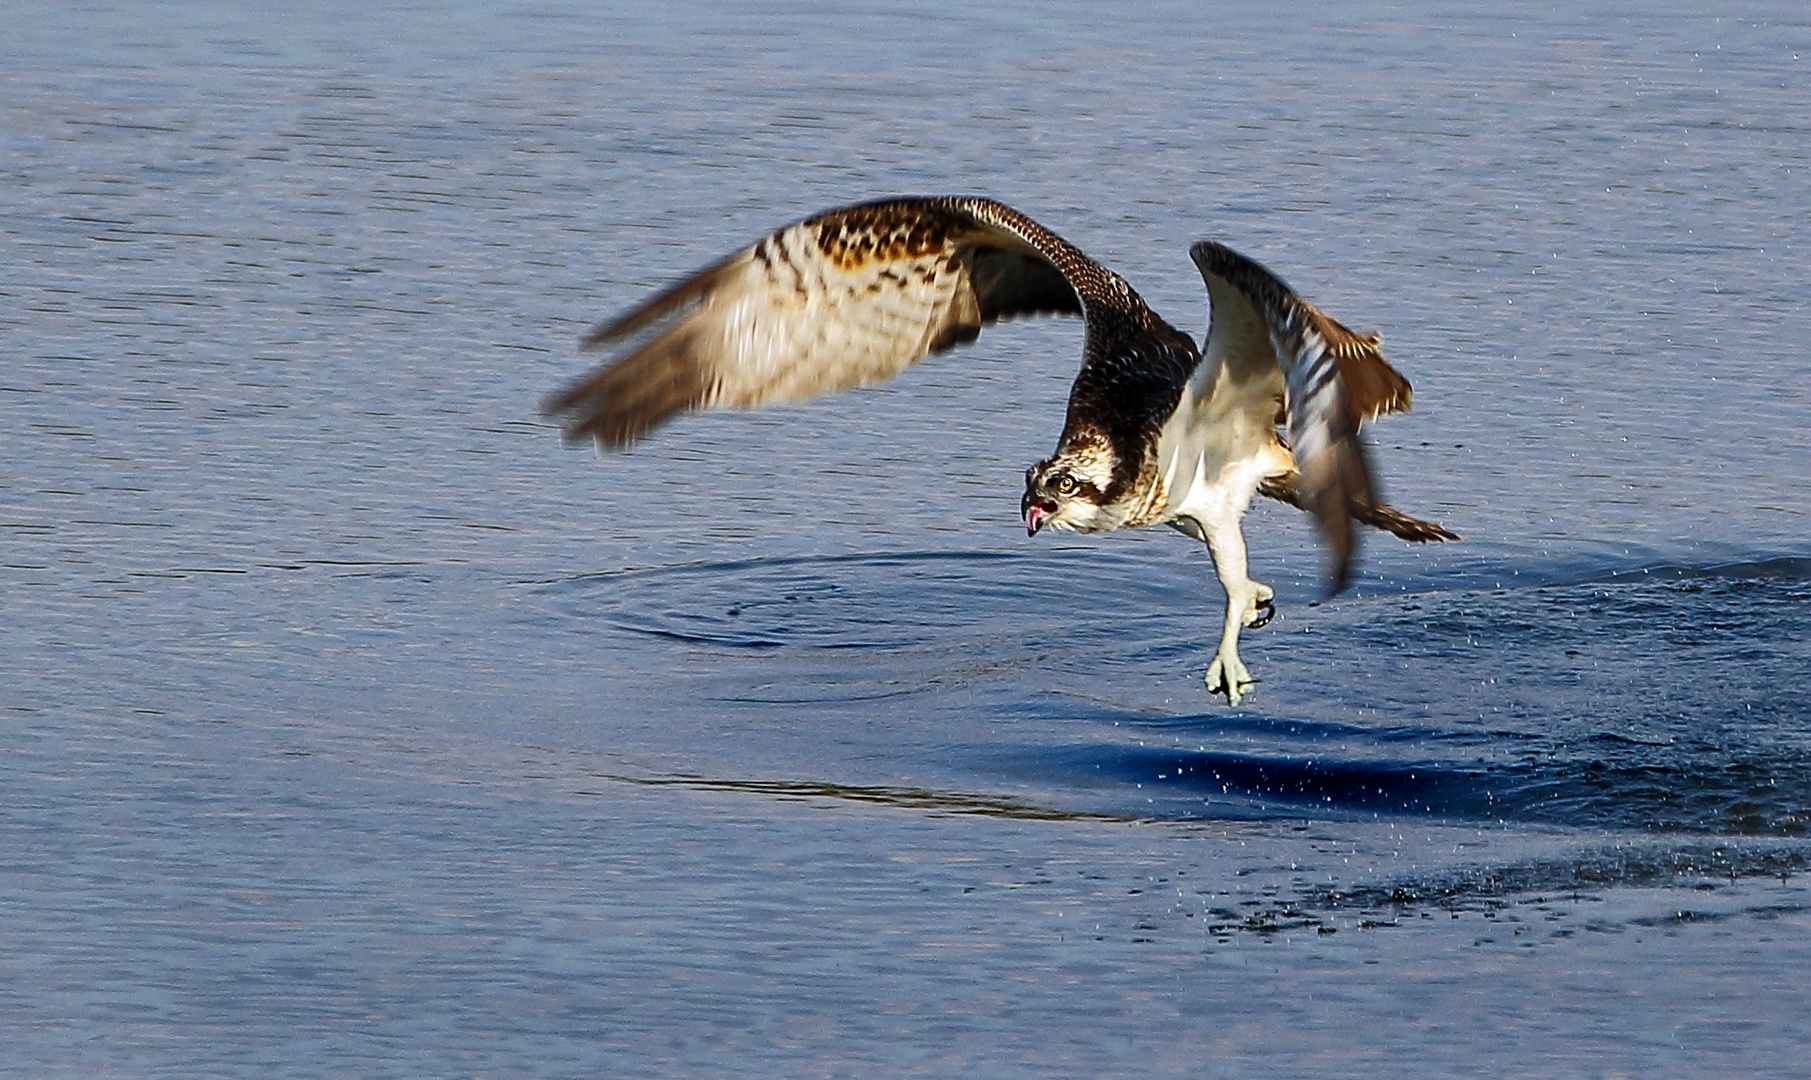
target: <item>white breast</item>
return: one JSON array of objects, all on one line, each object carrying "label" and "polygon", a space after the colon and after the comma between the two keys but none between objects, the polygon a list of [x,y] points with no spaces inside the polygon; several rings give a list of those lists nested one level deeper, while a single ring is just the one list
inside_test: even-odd
[{"label": "white breast", "polygon": [[1280,372],[1274,379],[1234,380],[1220,358],[1211,354],[1204,358],[1173,414],[1160,433],[1158,452],[1161,483],[1157,489],[1164,501],[1152,523],[1165,522],[1199,538],[1198,522],[1236,520],[1245,512],[1261,479],[1290,472],[1294,466],[1292,457],[1277,439],[1275,420],[1283,387]]}]

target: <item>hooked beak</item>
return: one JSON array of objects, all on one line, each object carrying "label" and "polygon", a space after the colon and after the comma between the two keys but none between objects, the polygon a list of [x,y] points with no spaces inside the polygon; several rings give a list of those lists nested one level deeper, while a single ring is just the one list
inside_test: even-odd
[{"label": "hooked beak", "polygon": [[1057,512],[1058,506],[1055,501],[1047,498],[1033,498],[1027,495],[1022,508],[1028,536],[1035,536],[1041,528],[1046,520]]}]

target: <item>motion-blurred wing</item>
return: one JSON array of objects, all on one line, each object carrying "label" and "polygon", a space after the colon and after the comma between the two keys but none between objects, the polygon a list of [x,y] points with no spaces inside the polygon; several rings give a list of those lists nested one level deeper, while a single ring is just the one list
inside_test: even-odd
[{"label": "motion-blurred wing", "polygon": [[1083,312],[1076,288],[1054,260],[1086,257],[1010,208],[984,199],[910,198],[878,202],[828,212],[788,226],[593,331],[583,342],[587,348],[639,341],[631,349],[549,400],[546,410],[565,419],[568,439],[593,438],[600,447],[626,445],[680,410],[748,407],[815,396],[886,379],[925,356],[973,340],[985,324],[1023,314]]},{"label": "motion-blurred wing", "polygon": [[1274,378],[1279,370],[1284,384],[1286,425],[1299,476],[1294,485],[1301,502],[1314,515],[1329,546],[1330,591],[1342,589],[1350,574],[1356,544],[1352,523],[1379,505],[1359,431],[1362,420],[1410,407],[1411,385],[1382,357],[1378,335],[1358,335],[1305,301],[1261,265],[1222,245],[1204,240],[1189,250],[1208,287],[1212,309],[1206,355],[1221,354],[1235,378]]}]

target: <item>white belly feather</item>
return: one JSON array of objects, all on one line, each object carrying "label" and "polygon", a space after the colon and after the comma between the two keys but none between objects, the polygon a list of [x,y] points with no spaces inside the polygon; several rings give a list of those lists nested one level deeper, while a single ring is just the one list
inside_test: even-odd
[{"label": "white belly feather", "polygon": [[1203,525],[1215,522],[1238,522],[1263,478],[1290,473],[1295,467],[1290,453],[1277,439],[1275,420],[1283,388],[1280,372],[1274,378],[1236,379],[1216,355],[1204,358],[1175,411],[1160,433],[1158,452],[1161,483],[1155,488],[1162,500],[1149,522],[1168,524],[1197,539],[1205,539]]}]

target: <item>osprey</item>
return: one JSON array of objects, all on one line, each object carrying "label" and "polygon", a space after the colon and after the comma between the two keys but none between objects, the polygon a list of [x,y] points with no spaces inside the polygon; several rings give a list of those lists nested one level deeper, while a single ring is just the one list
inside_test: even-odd
[{"label": "osprey", "polygon": [[1411,384],[1384,360],[1378,335],[1358,335],[1308,303],[1258,263],[1208,240],[1189,249],[1210,294],[1210,325],[1203,347],[1159,317],[1123,279],[1024,214],[984,198],[893,198],[829,211],[787,226],[590,332],[582,347],[632,342],[619,357],[550,398],[545,410],[564,419],[568,440],[592,439],[600,449],[628,445],[677,412],[794,400],[886,379],[924,357],[973,340],[993,321],[1034,314],[1080,315],[1085,324],[1084,352],[1055,454],[1027,469],[1021,511],[1029,536],[1047,527],[1087,533],[1163,523],[1206,543],[1227,598],[1223,631],[1205,683],[1235,706],[1255,682],[1237,652],[1241,628],[1261,626],[1274,615],[1273,590],[1249,578],[1241,520],[1256,492],[1311,512],[1327,545],[1330,594],[1346,584],[1355,554],[1354,521],[1418,542],[1458,539],[1442,527],[1398,513],[1379,500],[1359,435],[1360,422],[1410,406]]}]

